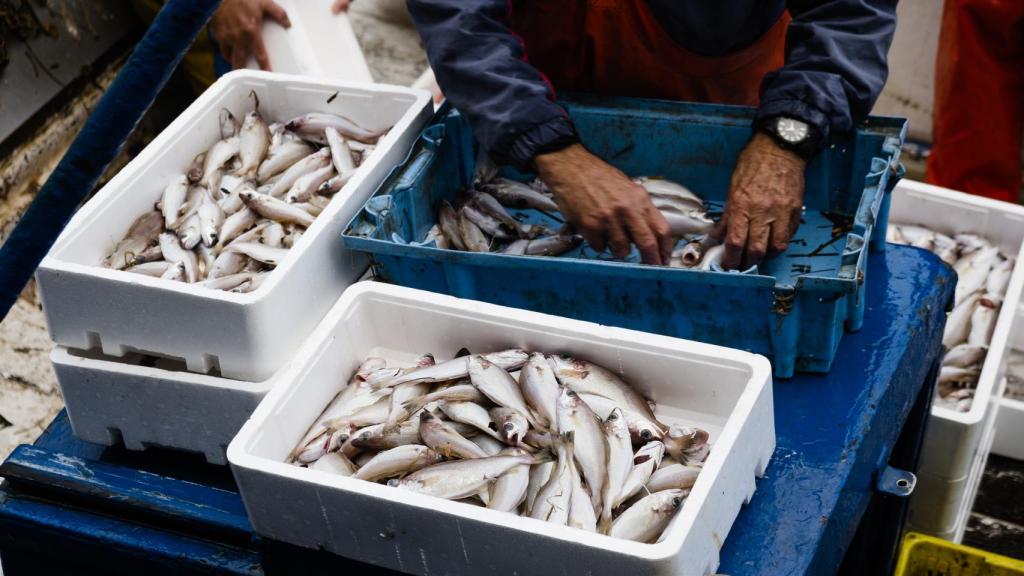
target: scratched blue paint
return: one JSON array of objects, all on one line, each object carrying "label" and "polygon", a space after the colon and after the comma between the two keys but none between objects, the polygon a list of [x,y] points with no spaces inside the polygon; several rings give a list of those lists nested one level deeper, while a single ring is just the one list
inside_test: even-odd
[{"label": "scratched blue paint", "polygon": [[[868,264],[872,285],[866,296],[863,330],[845,337],[836,356],[834,371],[824,375],[805,374],[774,384],[777,448],[763,478],[759,479],[751,503],[743,507],[722,549],[720,573],[743,576],[835,573],[873,493],[875,475],[886,464],[914,401],[924,385],[928,369],[939,357],[946,309],[955,283],[951,270],[929,253],[909,247],[891,246],[883,253],[873,254]],[[115,562],[127,573],[141,565],[155,573],[193,574],[214,566],[230,574],[258,574],[259,568],[252,565],[257,553],[267,574],[291,574],[299,567],[307,574],[386,574],[377,568],[352,566],[352,562],[323,553],[254,539],[250,547],[182,534],[180,527],[140,521],[131,513],[115,513],[93,501],[88,508],[68,506],[36,485],[17,489],[8,484],[0,487],[0,550],[7,576],[39,574],[41,549],[52,562],[73,558],[96,561],[101,569]],[[167,482],[178,485],[162,491],[200,502],[207,487],[220,487],[229,474],[224,467],[196,467],[193,455],[160,451],[126,454],[123,449],[98,447],[72,438],[66,414],[62,412],[35,444],[37,448],[85,460],[86,467],[115,464],[140,470],[162,470]],[[196,533],[211,532],[210,525],[220,522],[199,506],[188,511]],[[221,506],[246,521],[236,490],[222,496],[235,501],[235,506]],[[30,561],[9,566],[7,558],[23,559],[28,555]],[[162,571],[151,570],[154,563],[166,566]],[[856,550],[856,554],[872,554],[874,550]]]},{"label": "scratched blue paint", "polygon": [[[795,371],[827,372],[844,331],[859,329],[862,322],[866,258],[879,213],[886,214],[887,190],[895,184],[899,153],[906,126],[904,120],[873,118],[812,162],[807,169],[804,220],[788,252],[761,265],[757,274],[743,275],[641,266],[636,249],[624,263],[584,246],[555,259],[440,250],[423,240],[435,222],[436,207],[443,199],[453,202],[472,180],[478,151],[471,131],[462,114],[446,109],[424,132],[405,163],[391,174],[355,218],[342,239],[349,248],[370,253],[378,279],[402,285],[612,325],[714,343],[766,355],[771,359],[777,376],[788,377]],[[720,212],[727,193],[736,156],[749,138],[753,111],[747,108],[626,99],[611,99],[580,95],[565,102],[587,147],[629,175],[657,175],[687,184]],[[561,223],[532,210],[511,210],[525,221],[559,228]],[[837,215],[851,224],[849,234],[833,237],[833,223]],[[505,168],[504,176],[523,179],[529,176]]]}]

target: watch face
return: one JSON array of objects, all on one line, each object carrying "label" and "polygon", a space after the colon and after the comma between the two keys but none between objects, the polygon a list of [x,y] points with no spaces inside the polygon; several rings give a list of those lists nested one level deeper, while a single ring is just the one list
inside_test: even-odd
[{"label": "watch face", "polygon": [[809,132],[809,128],[807,124],[801,121],[789,118],[781,117],[776,120],[776,132],[783,140],[794,144],[802,141],[808,137]]}]

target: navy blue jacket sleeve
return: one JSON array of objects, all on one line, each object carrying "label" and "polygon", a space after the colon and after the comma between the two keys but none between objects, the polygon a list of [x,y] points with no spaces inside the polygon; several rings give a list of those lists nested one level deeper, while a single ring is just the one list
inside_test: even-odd
[{"label": "navy blue jacket sleeve", "polygon": [[761,103],[757,119],[783,115],[803,120],[816,126],[825,139],[834,131],[848,131],[867,116],[884,86],[887,76],[887,53],[894,34],[896,22],[896,0],[789,0],[788,6],[792,19],[788,29],[786,64],[778,70],[766,75],[761,86]]},{"label": "navy blue jacket sleeve", "polygon": [[556,104],[554,90],[540,72],[526,61],[524,45],[508,26],[510,3],[506,0],[407,0],[408,7],[422,39],[439,84],[452,104],[467,115],[479,141],[496,161],[527,169],[535,154],[556,149],[575,140],[575,130],[566,112]]}]

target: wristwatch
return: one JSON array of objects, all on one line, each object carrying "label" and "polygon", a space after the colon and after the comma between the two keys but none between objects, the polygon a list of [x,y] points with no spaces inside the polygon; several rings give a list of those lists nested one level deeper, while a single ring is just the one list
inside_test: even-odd
[{"label": "wristwatch", "polygon": [[821,137],[816,127],[800,120],[784,116],[778,116],[762,120],[758,126],[758,130],[768,135],[781,147],[791,151],[808,161],[822,149]]}]

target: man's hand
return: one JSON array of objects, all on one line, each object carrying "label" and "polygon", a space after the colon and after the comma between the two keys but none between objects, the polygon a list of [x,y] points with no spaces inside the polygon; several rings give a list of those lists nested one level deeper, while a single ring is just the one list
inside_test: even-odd
[{"label": "man's hand", "polygon": [[574,144],[562,150],[537,156],[534,160],[539,176],[553,192],[562,213],[595,250],[602,251],[608,246],[616,258],[623,258],[629,254],[631,242],[636,244],[645,263],[659,265],[668,263],[673,245],[667,222],[651,202],[645,189],[632,181],[623,173],[589,152],[582,145]]},{"label": "man's hand", "polygon": [[806,162],[799,155],[779,147],[768,135],[757,133],[740,154],[733,176],[723,218],[725,250],[721,262],[723,269],[746,269],[761,262],[766,255],[770,257],[783,252],[787,247],[800,222],[804,189],[804,169]]},{"label": "man's hand", "polygon": [[254,56],[261,69],[270,71],[270,63],[262,37],[262,25],[265,17],[271,18],[286,28],[291,27],[288,15],[282,7],[272,0],[224,0],[214,14],[210,23],[210,31],[224,57],[234,69],[244,68],[250,55]]}]

